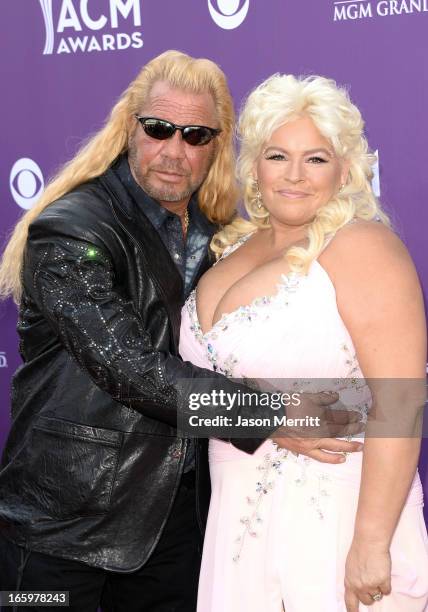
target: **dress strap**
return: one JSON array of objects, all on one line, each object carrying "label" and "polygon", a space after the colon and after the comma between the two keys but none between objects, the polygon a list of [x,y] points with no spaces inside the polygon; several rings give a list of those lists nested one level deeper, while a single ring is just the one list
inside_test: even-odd
[{"label": "dress strap", "polygon": [[360,220],[359,219],[354,217],[343,226],[329,235],[326,239],[321,251],[320,254],[323,252],[334,238],[336,236],[337,232],[344,228],[348,226],[359,222]]},{"label": "dress strap", "polygon": [[245,235],[240,237],[236,242],[231,245],[227,246],[220,257],[214,265],[215,265],[224,259],[229,255],[239,248],[241,246],[254,234],[256,230]]}]

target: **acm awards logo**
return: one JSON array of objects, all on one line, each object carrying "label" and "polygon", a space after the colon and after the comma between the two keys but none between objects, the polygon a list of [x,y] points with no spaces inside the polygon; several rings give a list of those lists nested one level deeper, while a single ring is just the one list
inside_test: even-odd
[{"label": "acm awards logo", "polygon": [[136,28],[141,28],[141,0],[103,0],[104,8],[100,10],[99,5],[92,0],[58,0],[53,4],[53,0],[39,0],[45,25],[46,37],[43,55],[83,52],[102,51],[117,51],[127,49],[131,47],[137,49],[143,46],[141,31],[125,32],[118,32],[119,27]]},{"label": "acm awards logo", "polygon": [[41,169],[35,161],[29,158],[21,158],[16,161],[13,166],[10,173],[9,182],[11,193],[14,200],[20,207],[27,210],[30,209],[40,196],[44,187],[44,179]]},{"label": "acm awards logo", "polygon": [[3,351],[0,351],[0,368],[7,368],[8,366],[6,355],[7,354]]},{"label": "acm awards logo", "polygon": [[[220,27],[224,29],[234,29],[241,25],[245,19],[247,15],[249,7],[249,0],[244,0],[241,6],[241,0],[208,0],[208,6],[210,14],[214,22]],[[214,6],[215,3],[217,7]]]}]

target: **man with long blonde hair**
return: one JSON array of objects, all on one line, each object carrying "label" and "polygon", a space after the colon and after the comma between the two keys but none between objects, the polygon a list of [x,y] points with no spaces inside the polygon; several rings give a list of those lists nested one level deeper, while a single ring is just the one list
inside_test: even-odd
[{"label": "man with long blonde hair", "polygon": [[[232,139],[234,123],[233,105],[224,74],[215,63],[170,50],[149,62],[119,99],[106,124],[51,181],[40,201],[19,221],[4,254],[0,272],[0,295],[13,295],[20,306],[19,329],[24,364],[14,376],[13,423],[0,470],[0,590],[68,590],[72,610],[97,610],[103,590],[116,610],[190,611],[194,609],[208,481],[198,446],[176,435],[177,405],[186,402],[190,390],[178,390],[177,381],[205,373],[179,360],[177,351],[181,304],[209,264],[208,245],[217,226],[230,220],[236,201]],[[196,504],[195,463],[202,486]]]}]

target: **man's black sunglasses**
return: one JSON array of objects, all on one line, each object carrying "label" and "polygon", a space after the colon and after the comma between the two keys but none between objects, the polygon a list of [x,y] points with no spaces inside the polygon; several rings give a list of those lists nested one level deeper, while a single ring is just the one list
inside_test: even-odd
[{"label": "man's black sunglasses", "polygon": [[135,115],[136,119],[140,122],[146,134],[158,140],[165,140],[173,136],[177,130],[181,131],[182,137],[187,143],[193,146],[197,146],[204,145],[208,143],[222,131],[220,130],[204,126],[192,125],[182,126],[160,119],[153,117],[143,117]]}]

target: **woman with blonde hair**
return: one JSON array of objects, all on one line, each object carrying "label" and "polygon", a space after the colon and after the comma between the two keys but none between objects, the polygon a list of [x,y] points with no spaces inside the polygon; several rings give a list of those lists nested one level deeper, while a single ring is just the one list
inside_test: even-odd
[{"label": "woman with blonde hair", "polygon": [[345,90],[326,78],[274,75],[255,89],[247,99],[239,121],[241,148],[238,167],[248,219],[239,216],[214,237],[212,247],[220,260],[203,276],[183,307],[180,343],[181,356],[200,366],[209,367],[230,377],[263,380],[274,379],[277,388],[316,391],[325,388],[337,390],[342,404],[359,409],[365,436],[361,451],[344,457],[342,463],[318,463],[317,448],[304,457],[278,448],[272,440],[267,441],[251,456],[218,439],[209,443],[212,494],[199,588],[198,612],[354,612],[372,609],[379,612],[424,612],[428,603],[428,541],[422,513],[422,486],[416,470],[420,447],[419,427],[424,395],[426,336],[423,302],[417,275],[406,248],[393,231],[372,190],[370,181],[373,156],[369,154],[361,116]]}]

